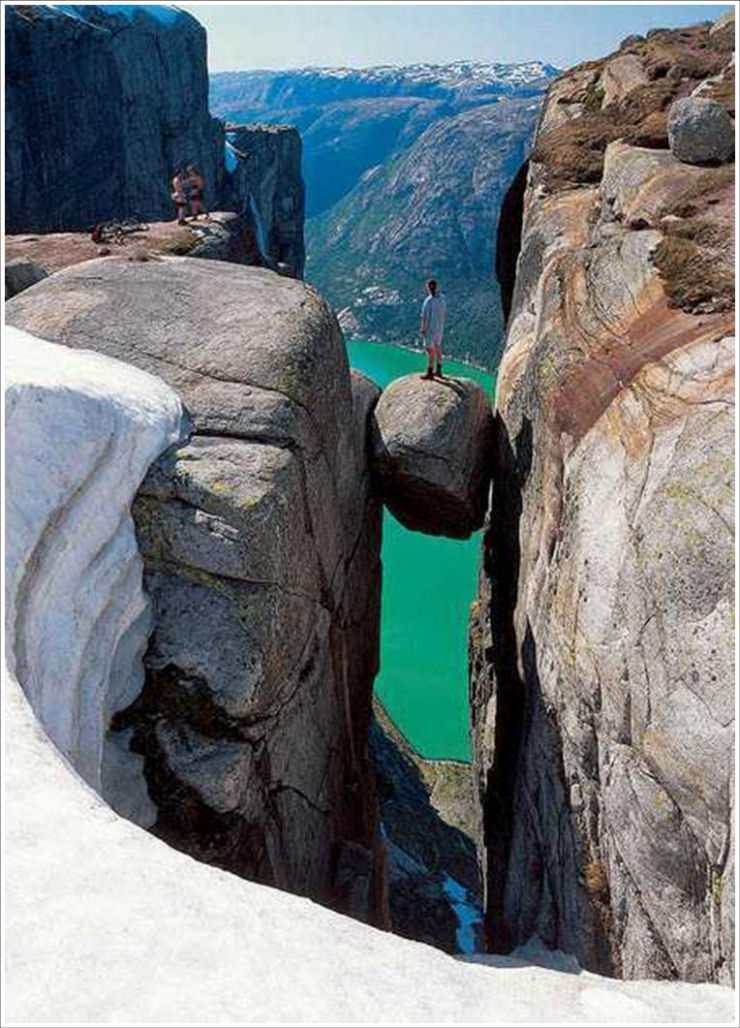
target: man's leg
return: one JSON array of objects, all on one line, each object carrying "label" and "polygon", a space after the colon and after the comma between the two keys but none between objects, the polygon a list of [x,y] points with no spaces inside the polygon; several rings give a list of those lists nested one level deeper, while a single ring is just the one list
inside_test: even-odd
[{"label": "man's leg", "polygon": [[431,380],[434,376],[434,345],[432,344],[425,347],[427,353],[428,363],[427,370],[425,374],[421,376],[422,380]]},{"label": "man's leg", "polygon": [[439,377],[443,377],[442,352],[441,339],[435,343],[434,349],[436,361],[436,375]]}]

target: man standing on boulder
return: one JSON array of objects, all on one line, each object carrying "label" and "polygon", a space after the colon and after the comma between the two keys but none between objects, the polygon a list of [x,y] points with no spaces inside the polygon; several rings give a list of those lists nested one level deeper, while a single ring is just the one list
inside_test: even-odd
[{"label": "man standing on boulder", "polygon": [[428,360],[428,365],[426,373],[420,377],[424,380],[434,379],[436,359],[436,375],[442,378],[442,340],[446,311],[446,306],[444,298],[438,291],[436,279],[429,279],[426,284],[428,294],[423,302],[421,314],[420,337],[427,352]]}]

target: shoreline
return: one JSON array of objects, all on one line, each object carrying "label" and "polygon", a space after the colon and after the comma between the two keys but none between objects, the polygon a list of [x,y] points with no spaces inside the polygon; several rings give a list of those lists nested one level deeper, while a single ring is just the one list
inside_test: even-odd
[{"label": "shoreline", "polygon": [[[362,339],[354,337],[346,336],[346,343],[365,343],[382,346],[390,346],[420,355],[424,355],[426,351],[421,347],[417,347],[406,344],[389,341],[384,341],[377,339]],[[491,376],[496,376],[497,370],[478,364],[471,360],[455,355],[443,355],[445,360],[448,359],[453,362],[476,370]]]},{"label": "shoreline", "polygon": [[420,762],[430,765],[443,765],[458,768],[464,768],[471,769],[473,760],[466,761],[458,758],[434,757],[428,757],[422,754],[407,737],[403,730],[392,716],[374,689],[372,700],[373,712],[381,727],[388,732],[402,751],[416,763]]}]

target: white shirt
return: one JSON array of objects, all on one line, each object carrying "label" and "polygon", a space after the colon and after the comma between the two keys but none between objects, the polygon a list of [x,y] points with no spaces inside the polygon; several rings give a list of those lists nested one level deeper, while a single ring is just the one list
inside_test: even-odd
[{"label": "white shirt", "polygon": [[443,296],[439,294],[434,296],[428,295],[423,302],[421,311],[422,327],[423,333],[433,339],[437,340],[441,340],[444,326],[446,311],[446,304]]}]

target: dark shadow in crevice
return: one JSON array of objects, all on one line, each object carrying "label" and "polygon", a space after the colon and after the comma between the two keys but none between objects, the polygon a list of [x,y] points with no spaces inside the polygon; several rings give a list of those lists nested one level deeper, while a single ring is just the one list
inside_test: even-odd
[{"label": "dark shadow in crevice", "polygon": [[496,239],[496,257],[495,262],[496,276],[499,283],[504,324],[506,328],[511,311],[516,278],[517,262],[521,245],[524,197],[528,175],[529,161],[523,163],[506,192],[500,211]]},{"label": "dark shadow in crevice", "polygon": [[[496,693],[496,713],[493,760],[486,774],[482,802],[484,857],[483,871],[487,885],[485,914],[486,948],[493,952],[508,953],[515,944],[508,929],[504,912],[504,897],[513,827],[513,804],[524,719],[524,687],[518,671],[518,649],[514,621],[521,558],[519,536],[519,526],[522,510],[522,493],[530,471],[532,458],[532,423],[525,417],[513,447],[502,417],[497,414],[494,423],[496,472],[492,494],[490,522],[484,537],[483,572],[490,584],[490,621],[492,638],[493,688]],[[487,697],[477,697],[476,706],[486,701]]]},{"label": "dark shadow in crevice", "polygon": [[[434,805],[429,777],[438,772],[445,776],[449,791],[458,793],[460,807],[468,803],[471,816],[473,811],[473,785],[470,765],[452,761],[431,761],[417,756],[381,708],[379,712],[385,727],[374,719],[369,731],[369,755],[374,768],[384,842],[387,854],[389,901],[392,928],[397,934],[438,947],[450,953],[460,953],[460,922],[449,888],[457,889],[477,922],[468,933],[471,948],[480,949],[482,944],[482,917],[479,872],[473,836],[453,825],[449,813],[447,822]],[[469,798],[464,795],[466,782],[469,787]]]}]

